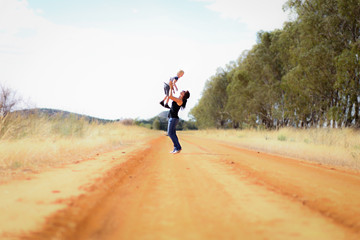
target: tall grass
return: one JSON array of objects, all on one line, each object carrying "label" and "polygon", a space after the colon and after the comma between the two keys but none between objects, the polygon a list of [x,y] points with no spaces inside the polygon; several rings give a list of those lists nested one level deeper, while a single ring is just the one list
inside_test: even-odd
[{"label": "tall grass", "polygon": [[206,137],[219,139],[225,141],[229,141],[245,148],[293,157],[328,165],[340,166],[353,169],[360,170],[360,131],[353,129],[305,129],[283,128],[284,129],[269,131],[271,130],[203,130],[196,132],[187,132],[190,134],[195,134]]},{"label": "tall grass", "polygon": [[135,126],[128,126],[118,122],[108,123],[104,124],[95,122],[90,123],[85,119],[79,119],[73,116],[65,118],[61,116],[52,117],[35,114],[23,115],[10,114],[5,117],[0,119],[0,178],[8,175],[16,171],[36,171],[41,168],[52,166],[88,157],[100,152],[108,151],[117,148],[126,144],[131,144],[159,133]]}]

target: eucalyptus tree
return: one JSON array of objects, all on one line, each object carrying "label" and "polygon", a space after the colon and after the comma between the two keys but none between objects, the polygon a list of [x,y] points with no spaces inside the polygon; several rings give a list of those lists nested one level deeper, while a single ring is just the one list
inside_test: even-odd
[{"label": "eucalyptus tree", "polygon": [[196,120],[197,124],[199,128],[205,128],[214,127],[221,128],[225,127],[229,119],[229,115],[225,108],[227,103],[227,99],[228,99],[226,91],[229,81],[228,76],[228,72],[220,67],[216,74],[209,79],[206,83],[201,97],[197,105],[190,111],[190,115],[192,115]]}]

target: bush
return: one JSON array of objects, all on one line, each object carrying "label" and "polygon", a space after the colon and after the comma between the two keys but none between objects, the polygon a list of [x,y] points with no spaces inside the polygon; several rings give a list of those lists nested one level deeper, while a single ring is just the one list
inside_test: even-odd
[{"label": "bush", "polygon": [[153,128],[151,129],[160,130],[160,122],[159,118],[157,118],[153,121],[152,127]]},{"label": "bush", "polygon": [[277,139],[280,141],[286,141],[287,139],[287,137],[286,136],[281,134],[280,136],[279,134]]}]

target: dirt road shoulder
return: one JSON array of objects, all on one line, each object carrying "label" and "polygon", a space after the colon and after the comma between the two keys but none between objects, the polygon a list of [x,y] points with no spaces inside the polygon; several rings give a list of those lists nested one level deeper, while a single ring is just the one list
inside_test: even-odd
[{"label": "dirt road shoulder", "polygon": [[6,184],[0,185],[0,239],[9,239],[35,229],[45,223],[47,217],[65,208],[71,203],[73,199],[77,198],[86,192],[90,190],[91,186],[102,177],[110,169],[125,162],[138,150],[146,148],[150,145],[146,142],[125,146],[115,151],[103,154],[72,164],[68,164],[43,172],[37,174],[33,174],[22,180],[15,180]]}]

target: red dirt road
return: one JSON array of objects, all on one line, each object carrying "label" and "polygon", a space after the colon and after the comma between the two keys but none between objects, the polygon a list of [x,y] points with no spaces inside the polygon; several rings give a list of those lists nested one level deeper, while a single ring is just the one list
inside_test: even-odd
[{"label": "red dirt road", "polygon": [[170,155],[171,145],[170,139],[164,136],[151,141],[145,148],[128,155],[127,161],[112,168],[89,188],[86,193],[68,203],[68,207],[48,218],[46,224],[38,231],[23,236],[24,239],[153,239],[319,239],[360,239],[360,175],[314,164],[241,149],[221,142],[180,134],[180,141],[184,149],[180,154]]}]

